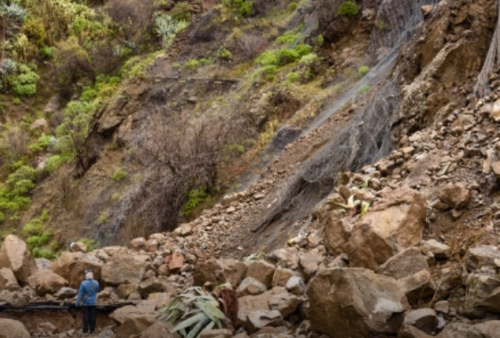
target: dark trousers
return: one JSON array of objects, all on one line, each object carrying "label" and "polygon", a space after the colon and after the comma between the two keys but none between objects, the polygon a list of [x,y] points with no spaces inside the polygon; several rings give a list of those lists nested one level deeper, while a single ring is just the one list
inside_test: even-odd
[{"label": "dark trousers", "polygon": [[83,328],[83,333],[89,333],[87,332],[93,333],[95,332],[96,322],[96,306],[82,306]]}]

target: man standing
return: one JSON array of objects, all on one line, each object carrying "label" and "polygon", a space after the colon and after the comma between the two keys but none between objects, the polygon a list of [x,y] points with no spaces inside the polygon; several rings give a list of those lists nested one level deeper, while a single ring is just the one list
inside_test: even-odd
[{"label": "man standing", "polygon": [[87,333],[94,334],[96,325],[96,298],[99,288],[99,283],[93,279],[93,272],[88,268],[85,272],[85,280],[81,283],[78,294],[76,302],[76,306],[82,306],[83,324],[83,333],[86,334]]}]

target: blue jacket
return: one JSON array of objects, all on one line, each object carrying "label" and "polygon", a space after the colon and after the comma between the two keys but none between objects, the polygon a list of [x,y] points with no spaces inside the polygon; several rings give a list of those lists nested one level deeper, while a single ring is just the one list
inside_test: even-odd
[{"label": "blue jacket", "polygon": [[[81,305],[85,306],[89,306],[96,305],[96,297],[99,290],[99,284],[96,280],[90,279],[86,279],[81,283],[78,294],[76,302],[77,307]],[[87,295],[85,299],[83,300],[83,304],[80,304],[80,302],[85,296],[86,295]]]}]

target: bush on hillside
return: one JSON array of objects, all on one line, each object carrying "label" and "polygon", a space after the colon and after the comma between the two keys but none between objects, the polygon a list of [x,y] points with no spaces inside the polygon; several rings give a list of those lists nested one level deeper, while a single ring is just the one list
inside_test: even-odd
[{"label": "bush on hillside", "polygon": [[178,2],[174,7],[172,10],[171,15],[172,13],[172,18],[179,21],[185,21],[189,22],[191,17],[191,13],[193,9],[192,5],[187,2]]},{"label": "bush on hillside", "polygon": [[358,4],[357,6],[357,3],[353,1],[344,1],[339,7],[337,14],[341,16],[353,17],[359,14],[360,8]]}]

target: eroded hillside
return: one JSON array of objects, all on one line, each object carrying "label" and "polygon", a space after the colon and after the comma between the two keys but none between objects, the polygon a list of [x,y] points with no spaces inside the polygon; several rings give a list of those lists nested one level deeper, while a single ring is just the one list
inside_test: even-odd
[{"label": "eroded hillside", "polygon": [[[77,62],[69,98],[62,88],[35,93],[19,106],[6,105],[5,152],[22,149],[18,157],[5,157],[2,213],[5,238],[0,255],[1,306],[12,318],[27,323],[28,314],[15,314],[14,307],[49,306],[61,301],[64,312],[50,327],[45,315],[29,317],[28,331],[43,337],[54,333],[72,337],[74,295],[87,267],[101,283],[101,320],[112,327],[98,331],[104,337],[194,336],[207,337],[455,337],[498,337],[498,202],[500,169],[498,159],[500,20],[497,0],[339,1],[246,1],[154,3],[141,7],[132,1],[122,5],[141,22],[154,41],[143,40],[110,2],[90,4],[97,16],[106,14],[101,29],[120,27],[113,34],[78,37],[73,23],[50,62],[55,73],[41,71],[38,87],[48,77],[68,81],[57,68],[68,50],[91,53],[92,42],[123,40],[128,52],[104,76]],[[45,107],[40,119],[29,127],[20,107]],[[81,239],[70,252],[59,253],[68,239]],[[7,91],[14,91],[18,82],[6,78]],[[187,300],[200,295],[212,305]],[[94,55],[87,66],[100,64]],[[57,257],[53,262],[32,257]],[[18,77],[31,70],[20,67]],[[130,48],[134,38],[140,47]]]}]

